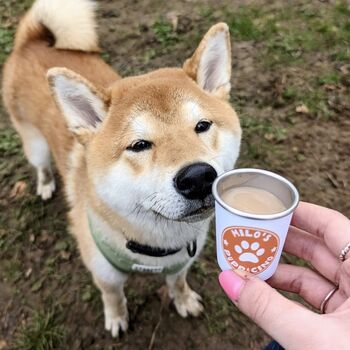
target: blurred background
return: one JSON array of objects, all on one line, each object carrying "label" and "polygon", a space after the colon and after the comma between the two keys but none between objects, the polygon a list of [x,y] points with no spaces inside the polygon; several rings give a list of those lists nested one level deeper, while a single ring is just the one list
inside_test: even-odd
[{"label": "blurred background", "polygon": [[[226,21],[231,29],[233,54],[232,103],[238,112],[243,128],[243,143],[238,166],[257,167],[278,172],[293,181],[300,191],[302,199],[336,209],[350,217],[350,97],[350,1],[286,0],[266,1],[210,0],[99,0],[98,18],[102,55],[122,76],[141,74],[160,67],[179,66],[189,57],[209,27],[219,21]],[[211,231],[205,250],[189,274],[190,285],[204,297],[205,313],[198,319],[181,319],[162,296],[163,279],[136,277],[129,281],[126,288],[130,315],[130,329],[121,340],[114,340],[104,331],[103,312],[99,294],[86,270],[82,265],[73,239],[68,233],[66,215],[67,207],[61,190],[50,201],[43,203],[35,194],[35,175],[24,157],[19,138],[11,126],[4,108],[0,105],[0,349],[221,349],[261,349],[270,339],[235,309],[222,293],[217,282],[218,268],[216,263],[214,235]],[[0,0],[0,63],[1,67],[11,49],[14,34],[19,18],[33,1]],[[285,255],[283,260],[303,265],[303,261]]]}]

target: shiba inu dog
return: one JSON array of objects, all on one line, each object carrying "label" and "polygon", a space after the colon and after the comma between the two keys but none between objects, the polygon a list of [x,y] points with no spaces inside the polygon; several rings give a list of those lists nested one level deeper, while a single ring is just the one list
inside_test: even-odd
[{"label": "shiba inu dog", "polygon": [[204,245],[212,213],[213,201],[211,186],[218,174],[233,168],[239,152],[241,129],[237,115],[228,102],[230,89],[231,62],[230,39],[227,25],[223,23],[215,24],[206,34],[191,58],[186,60],[182,68],[160,69],[144,75],[122,78],[100,58],[96,30],[94,3],[88,0],[37,0],[20,23],[12,52],[4,68],[3,93],[4,101],[14,126],[20,135],[26,156],[37,172],[37,193],[46,201],[56,189],[50,163],[51,154],[63,180],[70,211],[69,215],[71,231],[77,240],[83,261],[92,274],[95,283],[102,293],[106,328],[115,336],[128,327],[128,315],[123,287],[129,273],[164,273],[170,294],[179,315],[199,315],[203,308],[200,296],[188,287],[186,280],[187,271]]}]

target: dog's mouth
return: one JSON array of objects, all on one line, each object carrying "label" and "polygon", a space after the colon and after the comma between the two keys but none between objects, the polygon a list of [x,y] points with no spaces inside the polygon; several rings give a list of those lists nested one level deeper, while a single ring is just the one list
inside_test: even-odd
[{"label": "dog's mouth", "polygon": [[165,216],[161,213],[154,210],[152,210],[153,213],[164,218],[165,219],[172,221],[187,222],[194,222],[201,221],[211,216],[213,212],[213,207],[204,207],[205,206],[202,207],[177,218],[170,218],[166,216]]},{"label": "dog's mouth", "polygon": [[212,196],[210,196],[205,200],[203,201],[202,205],[198,208],[189,211],[178,217],[174,218],[168,217],[161,213],[152,209],[152,212],[158,216],[160,216],[168,220],[182,222],[196,222],[201,221],[208,218],[212,215],[214,207],[214,200]]},{"label": "dog's mouth", "polygon": [[190,212],[184,216],[176,220],[176,221],[193,222],[201,221],[211,216],[213,212],[213,206],[204,206],[200,208]]}]

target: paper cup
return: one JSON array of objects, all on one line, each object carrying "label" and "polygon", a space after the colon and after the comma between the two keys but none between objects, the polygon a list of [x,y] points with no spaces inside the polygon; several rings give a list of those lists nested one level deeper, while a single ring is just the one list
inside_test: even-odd
[{"label": "paper cup", "polygon": [[[257,169],[236,169],[223,174],[216,179],[213,185],[213,194],[215,198],[217,258],[221,270],[238,269],[244,270],[256,275],[263,280],[270,278],[274,273],[278,265],[285,241],[292,215],[299,202],[299,193],[293,184],[281,176],[268,171]],[[222,194],[229,189],[243,186],[253,187],[265,190],[273,194],[281,200],[287,209],[280,213],[265,215],[261,215],[243,212],[229,206],[222,199]]]}]

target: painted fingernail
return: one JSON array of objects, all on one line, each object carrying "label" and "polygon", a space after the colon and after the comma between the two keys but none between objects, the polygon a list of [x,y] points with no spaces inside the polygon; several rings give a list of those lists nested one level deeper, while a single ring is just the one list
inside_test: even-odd
[{"label": "painted fingernail", "polygon": [[227,270],[222,272],[221,272],[219,276],[219,282],[221,286],[225,292],[232,301],[237,301],[239,297],[241,290],[245,283],[245,280],[231,270]]}]

